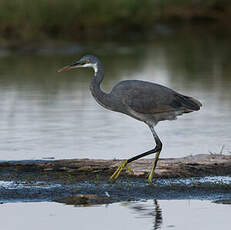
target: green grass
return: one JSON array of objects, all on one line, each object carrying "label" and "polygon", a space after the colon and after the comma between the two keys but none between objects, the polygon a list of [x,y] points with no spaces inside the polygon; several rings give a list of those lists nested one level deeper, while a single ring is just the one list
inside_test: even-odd
[{"label": "green grass", "polygon": [[92,35],[102,36],[102,34],[109,33],[113,34],[130,30],[148,30],[160,21],[164,21],[181,20],[181,21],[198,19],[212,19],[224,23],[228,23],[231,18],[231,0],[146,0],[142,1],[138,0],[99,0],[33,0],[0,0],[0,39],[20,41],[34,41],[49,38],[53,38],[68,37],[73,39],[92,38]]}]

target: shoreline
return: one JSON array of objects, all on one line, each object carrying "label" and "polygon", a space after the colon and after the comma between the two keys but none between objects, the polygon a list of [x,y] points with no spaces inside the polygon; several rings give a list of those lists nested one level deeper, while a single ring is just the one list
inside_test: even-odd
[{"label": "shoreline", "polygon": [[85,206],[111,203],[125,201],[155,199],[194,199],[218,201],[217,200],[231,200],[231,156],[218,154],[220,155],[199,155],[181,158],[176,158],[160,159],[158,163],[156,172],[151,185],[147,181],[147,177],[152,164],[153,159],[145,159],[130,163],[129,167],[134,171],[134,175],[130,175],[126,170],[122,171],[120,176],[114,184],[110,183],[109,178],[121,160],[96,160],[82,159],[60,160],[12,161],[0,162],[0,202],[5,203],[9,202],[46,201],[53,201],[77,206],[81,205]]},{"label": "shoreline", "polygon": [[[93,179],[96,177],[108,178],[115,171],[117,167],[123,160],[104,160],[90,159],[84,158],[86,159],[41,160],[8,161],[0,162],[0,179],[3,180],[7,178],[20,179],[26,176],[30,175],[31,178],[44,179],[59,179],[59,177],[65,179],[66,176],[71,175],[77,178],[78,181],[83,181]],[[207,176],[222,176],[231,175],[231,155],[213,154],[197,154],[199,155],[189,156],[181,158],[160,158],[159,160],[154,178],[183,178]],[[123,170],[120,177],[139,178],[146,178],[151,169],[152,165],[153,159],[142,159],[129,163],[129,167],[133,170],[134,174],[132,176],[127,170]],[[46,178],[43,175],[50,175]]]}]

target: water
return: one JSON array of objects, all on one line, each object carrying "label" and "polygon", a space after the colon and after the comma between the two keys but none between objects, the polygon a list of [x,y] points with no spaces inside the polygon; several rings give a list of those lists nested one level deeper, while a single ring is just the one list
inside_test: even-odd
[{"label": "water", "polygon": [[[230,60],[231,46],[229,37],[210,34],[205,30],[188,29],[187,31],[166,31],[167,34],[154,37],[148,41],[112,42],[76,44],[67,44],[43,47],[33,54],[0,50],[0,160],[84,158],[128,158],[153,147],[154,143],[150,132],[144,124],[125,115],[105,110],[96,103],[89,92],[89,84],[92,71],[84,69],[61,73],[55,71],[61,67],[72,62],[88,52],[100,57],[105,67],[105,77],[102,87],[108,92],[119,80],[130,79],[142,79],[163,84],[184,94],[193,96],[201,101],[203,105],[201,111],[182,116],[176,121],[160,122],[156,129],[164,145],[161,157],[181,157],[192,154],[220,153],[230,154],[231,150],[230,138],[231,128],[230,124],[231,104],[231,73]],[[204,191],[200,193],[186,194],[182,199],[192,198],[195,200],[143,200],[135,202],[125,202],[89,207],[77,207],[51,202],[32,202],[31,194],[37,194],[40,200],[50,200],[54,191],[63,192],[64,187],[59,184],[48,184],[38,181],[31,184],[21,181],[0,181],[0,186],[6,197],[1,196],[2,202],[11,201],[0,205],[1,227],[6,230],[25,229],[62,229],[67,228],[90,229],[175,229],[230,229],[229,221],[231,206],[213,203],[211,200],[230,197],[226,187],[230,182],[230,177],[205,177],[196,179],[158,180],[156,185],[162,188],[170,184],[183,185],[190,188],[194,184],[222,183],[226,189],[224,194],[218,190]],[[128,197],[129,188],[141,197],[161,199],[180,199],[170,189],[158,194],[157,188],[137,183],[130,188],[125,181],[124,191]],[[75,184],[84,187],[83,191],[99,190],[99,186]],[[109,184],[106,191],[111,194],[119,190]],[[17,199],[15,191],[28,191],[22,197]],[[27,200],[31,202],[14,202]],[[208,199],[202,201],[196,199]]]},{"label": "water", "polygon": [[231,209],[231,205],[215,204],[210,201],[190,200],[149,200],[147,201],[118,203],[114,204],[91,207],[82,207],[66,206],[61,204],[45,202],[39,203],[10,203],[2,204],[0,209],[1,221],[1,225],[2,229],[12,230],[19,229],[54,229],[59,230],[67,228],[72,229],[110,229],[115,230],[123,228],[137,230],[142,229],[146,230],[157,229],[175,229],[179,230],[188,229],[196,229],[200,230],[207,229],[213,230],[220,229],[226,230],[230,229],[230,223],[229,221]]},{"label": "water", "polygon": [[20,53],[5,53],[0,58],[0,109],[0,150],[1,160],[40,159],[50,157],[57,159],[70,158],[100,158],[104,159],[121,158],[127,158],[152,148],[154,144],[152,136],[148,128],[144,124],[125,115],[105,110],[95,102],[89,91],[90,78],[94,72],[84,69],[60,73],[56,73],[57,69],[78,59],[82,54],[91,53],[99,55],[105,67],[105,78],[103,84],[104,90],[109,91],[118,81],[126,79],[141,79],[163,84],[184,94],[193,96],[201,101],[203,105],[201,111],[179,117],[177,121],[170,121],[160,122],[156,129],[164,145],[161,157],[181,157],[192,154],[219,153],[223,146],[223,153],[230,154],[231,148],[230,139],[231,89],[231,68],[229,63],[231,50],[229,39],[219,38],[213,36],[191,32],[177,35],[161,36],[146,42],[106,42],[102,44],[64,45],[55,49],[51,47],[40,49],[35,55],[28,55]]},{"label": "water", "polygon": [[[139,182],[114,184],[100,184],[94,185],[86,182],[69,185],[48,183],[40,181],[35,182],[11,181],[0,181],[0,207],[1,225],[2,229],[10,230],[21,229],[61,229],[68,228],[104,230],[105,229],[130,229],[137,230],[142,229],[146,230],[157,229],[176,229],[180,230],[189,229],[209,229],[213,230],[218,229],[226,230],[230,229],[230,220],[229,222],[231,208],[230,191],[230,186],[231,178],[227,176],[223,177],[211,177],[180,179],[158,179],[154,185],[148,185],[141,181]],[[116,198],[121,202],[111,204],[97,205],[91,205],[89,204],[76,206],[63,204],[66,200],[59,197],[72,196],[76,190],[78,194],[90,193],[91,194],[97,194],[96,190],[101,190],[100,196],[105,196]],[[136,201],[127,201],[129,197],[133,199],[136,192]],[[52,200],[56,200],[63,203],[49,202]],[[71,192],[68,195],[68,187]]]}]

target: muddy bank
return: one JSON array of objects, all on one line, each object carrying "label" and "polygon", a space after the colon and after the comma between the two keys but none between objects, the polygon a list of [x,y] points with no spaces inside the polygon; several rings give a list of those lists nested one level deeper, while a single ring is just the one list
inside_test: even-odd
[{"label": "muddy bank", "polygon": [[53,201],[75,205],[90,205],[111,203],[122,201],[146,199],[189,199],[224,200],[231,199],[231,160],[231,156],[219,155],[198,155],[183,158],[171,159],[160,159],[152,185],[147,182],[147,176],[151,168],[152,163],[152,159],[147,159],[139,160],[129,165],[134,172],[134,175],[130,175],[125,169],[115,184],[110,183],[109,178],[121,160],[100,160],[78,159],[70,160],[40,161],[12,161],[0,163],[0,202],[33,201]]},{"label": "muddy bank", "polygon": [[[61,180],[62,183],[70,183],[75,182],[90,181],[92,180],[96,182],[100,180],[108,180],[111,174],[115,171],[117,167],[123,160],[101,160],[79,159],[72,159],[70,160],[58,160],[18,161],[9,161],[0,163],[0,180],[35,180],[39,181],[43,180],[52,182]],[[217,155],[198,155],[181,158],[168,158],[159,160],[154,178],[183,178],[209,176],[220,176],[231,175],[231,156],[225,155]],[[132,176],[126,169],[121,172],[120,178],[141,178],[146,179],[151,169],[153,159],[141,159],[129,164],[129,167],[133,170],[134,174]]]}]

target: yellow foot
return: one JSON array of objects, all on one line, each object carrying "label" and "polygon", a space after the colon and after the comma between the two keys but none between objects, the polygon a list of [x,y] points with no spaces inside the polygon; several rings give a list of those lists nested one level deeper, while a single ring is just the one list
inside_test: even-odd
[{"label": "yellow foot", "polygon": [[130,174],[134,174],[132,170],[127,166],[127,160],[124,161],[119,165],[117,169],[110,178],[111,182],[114,182],[118,177],[123,169],[126,167],[130,173]]}]

